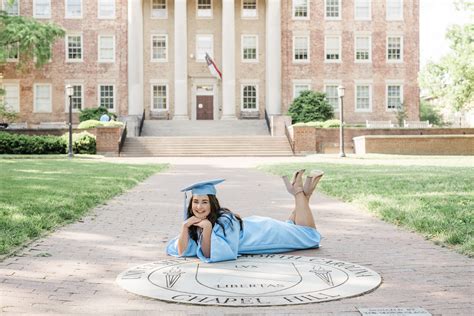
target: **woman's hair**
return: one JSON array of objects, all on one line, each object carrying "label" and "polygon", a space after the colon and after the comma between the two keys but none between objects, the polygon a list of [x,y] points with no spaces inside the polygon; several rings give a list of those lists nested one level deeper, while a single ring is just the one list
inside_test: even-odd
[{"label": "woman's hair", "polygon": [[[226,222],[230,223],[229,227],[233,230],[232,215],[239,221],[241,231],[243,225],[241,217],[239,215],[235,214],[228,209],[221,207],[217,198],[215,195],[207,195],[209,199],[211,211],[207,218],[211,223],[213,228],[216,223],[222,227],[225,236],[226,235],[225,230],[224,223],[222,223],[222,219],[226,218]],[[190,237],[197,242],[198,240],[197,226],[190,226],[189,231]],[[193,198],[192,196],[187,209],[187,218],[194,216],[192,209]]]}]

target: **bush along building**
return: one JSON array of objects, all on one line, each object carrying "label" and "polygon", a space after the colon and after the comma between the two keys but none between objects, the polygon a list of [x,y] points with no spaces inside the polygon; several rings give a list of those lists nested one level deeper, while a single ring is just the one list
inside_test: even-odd
[{"label": "bush along building", "polygon": [[78,123],[78,113],[81,109],[104,106],[123,120],[133,122],[145,112],[145,119],[189,120],[264,119],[265,111],[270,115],[286,114],[294,98],[306,89],[325,92],[337,118],[340,100],[337,95],[337,86],[345,86],[344,116],[347,123],[360,123],[369,120],[396,120],[397,110],[403,103],[408,120],[419,120],[419,91],[417,80],[419,65],[419,0],[152,0],[35,0],[17,0],[12,7],[2,0],[2,7],[11,15],[29,16],[40,21],[56,23],[66,30],[65,38],[54,43],[52,59],[42,69],[24,73],[15,69],[20,54],[13,52],[3,70],[2,85],[6,91],[5,102],[19,113],[18,121],[31,125],[47,122],[67,121],[68,103],[65,86],[74,85],[73,105],[74,123]]}]

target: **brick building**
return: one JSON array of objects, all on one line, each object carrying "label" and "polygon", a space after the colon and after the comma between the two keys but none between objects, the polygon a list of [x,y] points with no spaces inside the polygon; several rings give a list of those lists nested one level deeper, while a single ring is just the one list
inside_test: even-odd
[{"label": "brick building", "polygon": [[[265,108],[270,115],[284,114],[295,96],[305,89],[325,91],[331,104],[338,110],[337,85],[345,86],[344,113],[346,122],[363,122],[367,120],[394,120],[396,108],[402,101],[407,108],[409,119],[416,120],[419,114],[419,91],[417,80],[419,65],[419,0],[164,0],[17,0],[15,6],[6,9],[6,0],[2,0],[2,6],[10,13],[56,23],[66,29],[66,38],[55,43],[52,60],[43,69],[24,74],[15,70],[18,54],[13,53],[2,71],[7,103],[21,113],[20,122],[28,121],[31,125],[46,121],[66,121],[67,115],[66,84],[75,85],[74,110],[104,105],[124,119],[140,116],[145,109],[146,118],[185,119],[219,119],[263,118]],[[210,55],[223,73],[222,80],[211,76],[204,57],[206,52]]]}]

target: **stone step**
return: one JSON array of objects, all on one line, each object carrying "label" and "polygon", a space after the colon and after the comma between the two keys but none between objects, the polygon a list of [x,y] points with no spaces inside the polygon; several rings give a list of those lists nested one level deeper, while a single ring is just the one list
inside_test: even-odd
[{"label": "stone step", "polygon": [[142,132],[142,136],[217,136],[254,135],[268,136],[269,132],[265,120],[228,120],[191,121],[187,120],[183,121],[175,120],[145,120]]}]

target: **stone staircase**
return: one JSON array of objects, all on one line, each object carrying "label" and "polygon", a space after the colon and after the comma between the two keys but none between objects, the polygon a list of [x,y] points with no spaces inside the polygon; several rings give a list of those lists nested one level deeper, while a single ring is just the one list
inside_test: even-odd
[{"label": "stone staircase", "polygon": [[293,156],[292,151],[286,136],[278,137],[270,137],[265,121],[261,120],[252,120],[246,121],[236,120],[234,121],[145,121],[141,137],[128,137],[120,154],[123,157],[157,157],[161,156],[182,157],[187,156],[191,157],[242,156]]}]

